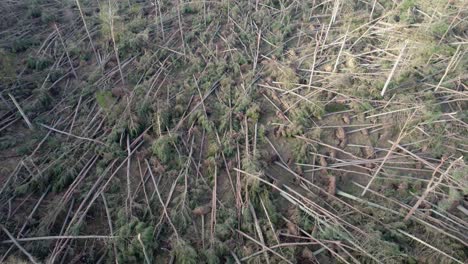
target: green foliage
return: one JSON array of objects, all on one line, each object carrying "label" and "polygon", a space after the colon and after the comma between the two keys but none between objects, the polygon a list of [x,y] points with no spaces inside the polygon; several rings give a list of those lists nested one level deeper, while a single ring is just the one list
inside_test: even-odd
[{"label": "green foliage", "polygon": [[21,196],[21,195],[25,195],[30,189],[29,184],[25,183],[27,184],[18,185],[15,189],[15,193],[16,193]]},{"label": "green foliage", "polygon": [[33,143],[35,142],[31,141],[29,141],[16,148],[16,153],[19,155],[24,155],[28,154],[32,152],[34,148]]},{"label": "green foliage", "polygon": [[326,113],[331,113],[343,111],[348,110],[348,107],[344,104],[332,103],[330,103],[326,105],[324,111]]},{"label": "green foliage", "polygon": [[307,214],[302,211],[301,210],[300,219],[301,228],[305,230],[313,230],[315,223],[315,221]]},{"label": "green foliage", "polygon": [[[378,259],[387,259],[386,263],[393,263],[395,264],[404,262],[407,257],[405,257],[400,250],[400,246],[398,244],[384,240],[380,232],[376,232],[371,235],[371,239],[365,246],[369,253]],[[371,262],[373,261],[369,258],[364,257],[363,260]]]},{"label": "green foliage", "polygon": [[0,57],[3,57],[0,61],[0,82],[2,82],[2,84],[6,85],[13,82],[15,80],[16,76],[14,61],[14,57],[10,53],[0,49]]},{"label": "green foliage", "polygon": [[141,32],[144,31],[147,25],[148,20],[141,17],[137,17],[133,19],[128,23],[126,24],[127,30],[131,32],[132,33],[136,34]]},{"label": "green foliage", "polygon": [[115,99],[110,91],[99,91],[95,93],[96,101],[101,108],[105,110],[110,110],[111,106],[115,103],[116,100]]},{"label": "green foliage", "polygon": [[17,137],[6,135],[7,136],[0,137],[0,150],[5,150],[15,146],[18,142],[17,141]]},{"label": "green foliage", "polygon": [[199,11],[197,6],[194,5],[196,4],[187,3],[183,5],[182,10],[181,10],[183,14],[195,14]]},{"label": "green foliage", "polygon": [[398,8],[402,11],[405,11],[416,6],[416,1],[414,0],[405,0],[401,2]]},{"label": "green foliage", "polygon": [[74,178],[78,173],[78,171],[73,169],[67,169],[61,166],[62,165],[56,165],[50,172],[49,177],[53,182],[53,186],[52,191],[56,193],[61,191],[62,190],[72,182]]},{"label": "green foliage", "polygon": [[173,256],[175,256],[175,263],[180,264],[197,264],[197,257],[198,255],[194,248],[187,243],[186,241],[182,240],[178,240],[175,244],[174,248],[172,252]]},{"label": "green foliage", "polygon": [[261,192],[258,198],[259,198],[258,202],[253,206],[260,212],[264,213],[264,208],[265,208],[268,215],[269,219],[273,225],[279,224],[280,218],[281,218],[280,207],[278,207],[275,203],[275,195],[268,190],[264,190],[266,191]]},{"label": "green foliage", "polygon": [[[117,257],[120,263],[145,263],[145,252],[152,262],[153,257],[152,254],[153,250],[152,249],[156,247],[156,242],[153,235],[154,228],[150,225],[137,219],[132,219],[130,222],[125,224],[118,229],[117,232],[118,239],[116,241],[117,253]],[[145,249],[142,249],[144,245]],[[114,252],[111,249],[110,252]]]},{"label": "green foliage", "polygon": [[244,185],[247,192],[251,196],[255,197],[256,195],[260,190],[260,182],[259,178],[262,177],[263,173],[260,162],[257,158],[252,156],[248,157],[247,156],[242,159],[242,169],[251,175],[245,175],[244,181],[245,185]]},{"label": "green foliage", "polygon": [[236,104],[235,111],[236,112],[240,112],[244,113],[248,108],[251,104],[252,102],[252,98],[249,96],[241,96],[237,102]]},{"label": "green foliage", "polygon": [[298,107],[295,108],[292,113],[292,117],[294,121],[297,125],[300,125],[306,127],[310,126],[311,120],[314,117],[318,119],[321,119],[325,112],[325,110],[323,106],[320,102],[317,101],[313,102],[310,101],[302,104]]},{"label": "green foliage", "polygon": [[202,253],[205,260],[207,264],[219,264],[221,263],[219,258],[214,250],[210,248],[211,249],[206,250]]},{"label": "green foliage", "polygon": [[203,111],[204,110],[199,110],[192,115],[191,120],[196,120],[196,123],[202,127],[206,132],[212,132],[214,128],[214,124],[213,123]]},{"label": "green foliage", "polygon": [[416,0],[405,0],[401,2],[398,8],[400,12],[400,15],[401,21],[411,24],[416,22],[416,18],[414,13],[414,9],[416,6]]},{"label": "green foliage", "polygon": [[221,143],[222,143],[222,150],[226,158],[228,158],[232,157],[235,153],[236,149],[235,148],[236,140],[233,138],[229,136],[228,136],[224,138]]},{"label": "green foliage", "polygon": [[162,135],[157,139],[156,139],[152,146],[152,151],[155,156],[164,163],[168,163],[175,158],[176,152],[174,145],[177,141],[177,137],[176,136],[166,135]]},{"label": "green foliage", "polygon": [[266,135],[265,137],[266,133],[266,129],[264,125],[262,124],[263,125],[259,125],[258,128],[257,135],[258,139],[256,140],[258,140],[258,144],[260,144],[265,143]]},{"label": "green foliage", "polygon": [[[237,219],[236,214],[233,210],[229,210],[228,209],[224,210],[220,210],[218,213],[217,226],[215,230],[216,237],[220,240],[223,241],[229,240],[232,236],[233,235],[233,231],[237,226],[238,222]],[[217,247],[222,247],[223,245],[218,243]],[[223,252],[219,253],[222,254]]]},{"label": "green foliage", "polygon": [[121,18],[118,16],[116,14],[117,9],[115,5],[110,5],[109,7],[108,3],[104,3],[101,7],[101,11],[99,14],[99,20],[101,27],[101,31],[100,31],[104,38],[109,39],[111,39],[112,35],[111,29],[114,30],[114,34],[116,37],[116,43],[118,40],[118,36],[119,36],[123,26],[121,22]]},{"label": "green foliage", "polygon": [[462,193],[455,188],[451,187],[450,189],[449,187],[448,197],[443,199],[444,200],[439,201],[438,205],[438,209],[439,209],[442,211],[446,211],[452,208],[455,204],[461,200],[463,196]]},{"label": "green foliage", "polygon": [[224,258],[229,255],[229,250],[228,246],[224,243],[223,242],[216,239],[212,245],[213,246],[206,250],[202,251],[199,257],[203,260],[208,264],[214,264],[225,263]]},{"label": "green foliage", "polygon": [[52,62],[49,58],[43,57],[32,57],[32,56],[27,59],[27,65],[29,69],[37,70],[40,71],[45,69],[51,65],[52,63]]},{"label": "green foliage", "polygon": [[157,110],[156,111],[153,115],[152,121],[153,127],[153,131],[158,135],[159,135],[163,132],[171,128],[173,124],[173,120],[176,116],[176,113],[174,113],[172,105],[167,103],[168,102],[161,102],[158,106]]},{"label": "green foliage", "polygon": [[207,157],[215,157],[220,151],[220,147],[217,141],[213,139],[209,143],[208,141]]},{"label": "green foliage", "polygon": [[29,37],[26,37],[22,38],[16,39],[12,42],[11,47],[11,51],[14,53],[18,53],[26,51],[29,48],[37,44],[36,41]]},{"label": "green foliage", "polygon": [[[192,216],[185,206],[184,205],[181,209],[173,210],[173,213],[171,213],[173,220],[174,225],[178,227],[178,232],[185,233],[192,223]],[[181,202],[184,197],[182,194],[174,199],[174,201],[176,204]]]},{"label": "green foliage", "polygon": [[277,82],[278,82],[284,87],[289,90],[294,88],[299,83],[299,79],[294,70],[290,67],[284,65],[279,62],[275,61],[271,61],[266,64],[265,69],[265,77],[270,77]]},{"label": "green foliage", "polygon": [[447,32],[449,28],[449,24],[443,21],[439,21],[431,25],[430,29],[430,33],[439,38]]},{"label": "green foliage", "polygon": [[250,106],[247,110],[246,115],[253,123],[257,123],[260,117],[260,114],[261,110],[259,105],[255,103],[254,103],[250,105]]},{"label": "green foliage", "polygon": [[57,22],[58,21],[58,17],[55,14],[51,13],[44,13],[46,14],[42,14],[41,18],[41,22],[46,25],[49,24],[53,22]]},{"label": "green foliage", "polygon": [[350,103],[351,110],[352,109],[354,110],[352,111],[359,112],[357,113],[371,110],[374,108],[369,102],[360,102],[354,101]]},{"label": "green foliage", "polygon": [[305,144],[301,141],[300,140],[296,140],[293,144],[293,150],[294,160],[299,163],[306,163],[310,162],[310,156],[313,150],[310,144]]},{"label": "green foliage", "polygon": [[41,17],[42,13],[42,11],[40,7],[36,5],[32,6],[31,7],[29,10],[29,16],[32,18],[37,18]]},{"label": "green foliage", "polygon": [[148,31],[144,31],[136,34],[134,33],[127,32],[121,36],[120,37],[118,45],[117,45],[120,52],[118,53],[122,56],[125,57],[133,55],[137,55],[139,53],[143,51],[146,46],[146,43],[148,43],[149,37]]},{"label": "green foliage", "polygon": [[61,69],[52,69],[51,71],[50,69],[49,78],[50,82],[52,82],[52,83],[57,81],[65,74],[63,70]]},{"label": "green foliage", "polygon": [[[103,73],[102,68],[96,68],[94,71],[90,72],[88,76],[87,81],[90,85],[95,83],[102,77]],[[88,87],[90,90],[94,88],[92,86],[88,86]]]}]

